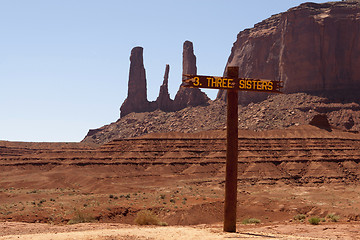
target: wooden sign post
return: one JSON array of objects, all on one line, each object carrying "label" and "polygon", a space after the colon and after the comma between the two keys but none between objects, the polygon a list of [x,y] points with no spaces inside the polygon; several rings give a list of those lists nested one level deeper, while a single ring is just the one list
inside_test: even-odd
[{"label": "wooden sign post", "polygon": [[[223,228],[225,232],[236,232],[236,220],[237,198],[237,184],[238,162],[238,91],[233,89],[227,89],[227,137],[226,168],[225,191],[224,220],[224,228]],[[239,69],[238,67],[227,67],[227,77],[232,78],[237,78]]]},{"label": "wooden sign post", "polygon": [[224,225],[223,230],[226,232],[236,232],[237,190],[238,157],[238,91],[251,91],[266,92],[281,93],[280,90],[282,86],[280,81],[265,80],[261,79],[239,78],[239,67],[233,67],[227,66],[227,76],[225,77],[204,76],[196,75],[183,75],[189,78],[183,80],[183,87],[196,88],[227,89],[227,136],[226,169],[225,192],[224,217]]}]

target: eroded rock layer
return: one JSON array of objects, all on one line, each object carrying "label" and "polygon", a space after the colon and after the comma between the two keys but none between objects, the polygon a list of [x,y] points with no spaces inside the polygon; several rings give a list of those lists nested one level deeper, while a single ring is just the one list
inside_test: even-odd
[{"label": "eroded rock layer", "polygon": [[[40,174],[45,181],[41,181],[41,184],[55,184],[57,180],[60,188],[64,184],[57,173],[63,171],[80,166],[88,170],[77,173],[85,176],[76,175],[80,182],[89,178],[88,173],[93,166],[110,166],[113,170],[117,169],[115,174],[117,178],[122,178],[134,179],[138,176],[145,176],[148,180],[159,175],[184,177],[188,179],[197,179],[204,176],[211,181],[223,181],[225,165],[226,147],[225,137],[226,131],[211,131],[193,134],[177,133],[160,134],[156,133],[139,138],[115,140],[99,147],[91,146],[85,144],[27,143],[0,142],[0,149],[2,153],[0,159],[0,172],[6,175],[14,168],[48,169]],[[272,130],[261,132],[243,130],[239,132],[239,181],[270,181],[301,182],[338,181],[347,182],[358,181],[360,177],[359,161],[360,157],[360,134],[348,133],[337,130],[329,131],[318,128],[314,126],[307,125],[295,127],[285,130]],[[18,182],[10,176],[2,176],[8,178],[8,187],[22,184],[22,179]]]}]

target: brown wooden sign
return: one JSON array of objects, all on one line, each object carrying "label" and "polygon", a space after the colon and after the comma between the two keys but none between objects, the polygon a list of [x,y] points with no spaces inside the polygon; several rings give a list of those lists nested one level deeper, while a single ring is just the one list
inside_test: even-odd
[{"label": "brown wooden sign", "polygon": [[244,91],[267,92],[277,93],[281,93],[280,90],[283,86],[281,81],[268,80],[262,79],[242,78],[238,78],[220,77],[210,76],[194,75],[184,74],[184,76],[188,78],[183,80],[183,87],[196,88],[222,89]]}]

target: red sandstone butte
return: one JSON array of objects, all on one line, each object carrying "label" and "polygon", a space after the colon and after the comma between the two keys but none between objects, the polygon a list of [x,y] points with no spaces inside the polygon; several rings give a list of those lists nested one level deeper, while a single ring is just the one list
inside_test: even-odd
[{"label": "red sandstone butte", "polygon": [[[238,34],[237,39],[232,48],[227,65],[240,67],[240,77],[259,78],[274,80],[280,80],[284,82],[283,93],[305,92],[336,97],[340,99],[355,98],[360,88],[360,4],[355,2],[330,2],[321,4],[311,3],[305,3],[290,9],[286,12],[275,15],[257,24],[253,28],[242,31]],[[267,97],[266,93],[239,92],[239,103],[244,104],[263,100]],[[226,92],[220,90],[217,98],[225,99]]]}]

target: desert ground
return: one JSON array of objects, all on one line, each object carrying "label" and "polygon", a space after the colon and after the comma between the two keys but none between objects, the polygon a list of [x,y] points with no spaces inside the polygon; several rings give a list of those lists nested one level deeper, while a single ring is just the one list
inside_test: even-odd
[{"label": "desert ground", "polygon": [[[37,143],[0,141],[0,239],[358,239],[360,222],[360,187],[359,183],[360,137],[358,133],[351,133],[338,130],[327,130],[308,125],[281,130],[257,132],[243,130],[239,132],[238,206],[237,214],[238,222],[238,233],[222,233],[224,193],[225,165],[225,131],[213,131],[190,134],[172,133],[147,135],[137,138],[115,140],[103,145],[79,143]],[[165,226],[139,226],[134,223],[137,213],[147,209],[154,213]],[[317,217],[321,222],[317,225],[309,224],[309,218]],[[246,219],[258,219],[259,223],[247,223]]]},{"label": "desert ground", "polygon": [[300,240],[319,239],[358,239],[359,233],[359,224],[353,223],[325,223],[317,226],[297,223],[293,224],[271,224],[249,225],[239,225],[237,233],[223,233],[221,224],[182,226],[167,226],[165,227],[126,225],[127,224],[85,223],[67,226],[61,226],[44,224],[18,223],[11,223],[0,223],[0,228],[2,232],[0,239],[5,239],[10,240],[15,239],[38,240],[46,240],[50,239],[55,240],[70,239],[93,240],[146,240],[153,239],[188,240],[207,239],[211,240],[232,239],[256,239],[260,240],[279,239],[296,239]]}]

